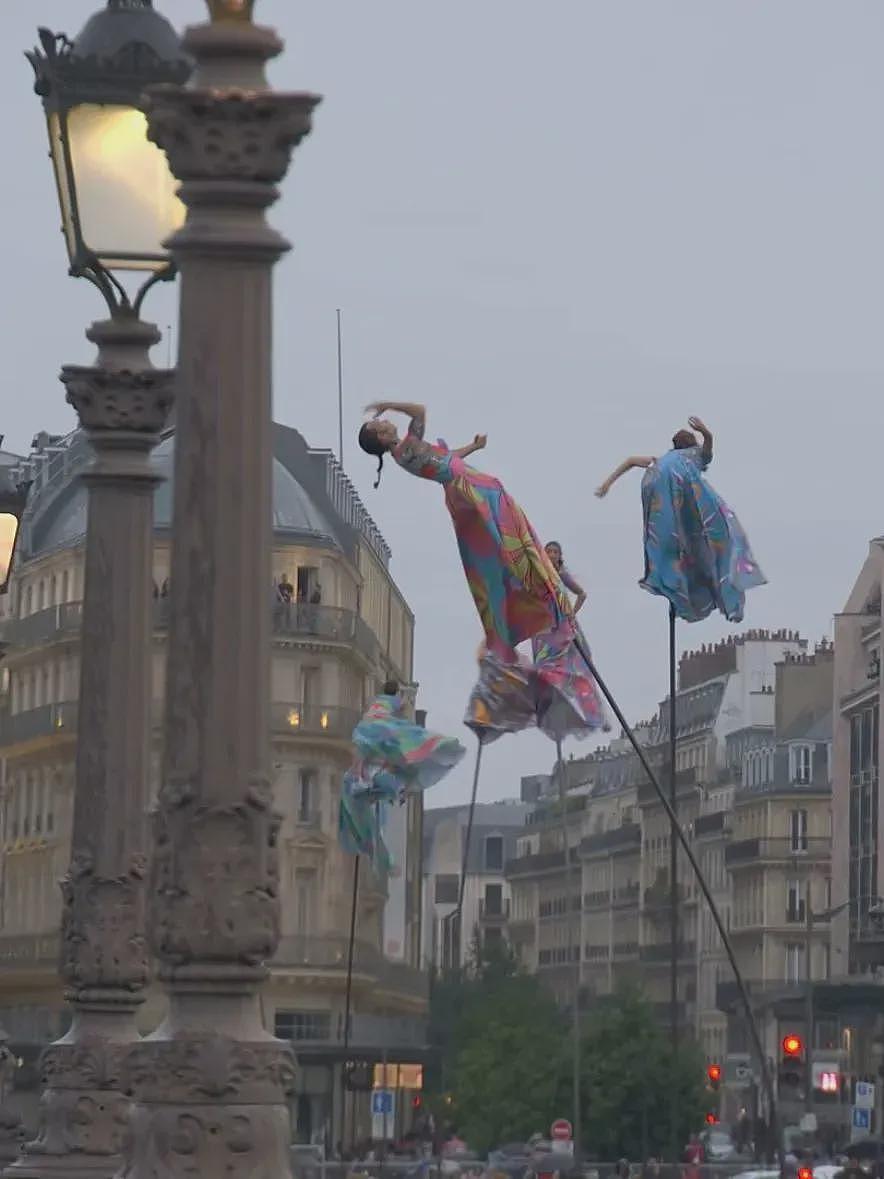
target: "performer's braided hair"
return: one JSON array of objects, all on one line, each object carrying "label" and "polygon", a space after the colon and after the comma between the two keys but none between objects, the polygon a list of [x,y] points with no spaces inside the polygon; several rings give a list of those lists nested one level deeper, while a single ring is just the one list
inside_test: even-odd
[{"label": "performer's braided hair", "polygon": [[358,436],[358,444],[364,452],[378,458],[377,476],[374,486],[375,490],[379,487],[383,466],[383,457],[390,447],[378,437],[374,422],[370,421],[364,423],[360,429]]}]

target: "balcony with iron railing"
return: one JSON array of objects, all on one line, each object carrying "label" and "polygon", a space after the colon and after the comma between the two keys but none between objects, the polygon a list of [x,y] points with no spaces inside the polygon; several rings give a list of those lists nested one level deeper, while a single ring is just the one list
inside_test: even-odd
[{"label": "balcony with iron railing", "polygon": [[[646,944],[640,947],[640,955],[641,961],[650,964],[657,964],[668,963],[671,958],[671,947],[669,941]],[[681,941],[678,948],[678,960],[682,962],[693,960],[695,956],[695,941]]]},{"label": "balcony with iron railing", "polygon": [[482,923],[488,925],[502,924],[508,920],[510,912],[510,898],[493,901],[483,898],[479,899],[479,918]]},{"label": "balcony with iron railing", "polygon": [[[277,737],[321,739],[349,742],[361,714],[356,710],[334,705],[305,705],[298,703],[274,703],[271,707],[271,733]],[[34,741],[56,738],[69,738],[77,734],[78,706],[76,700],[40,706],[15,713],[0,714],[0,748],[6,749]],[[161,723],[163,712],[163,701],[157,699],[152,706],[152,721],[155,726]]]},{"label": "balcony with iron railing", "polygon": [[727,846],[725,850],[725,864],[730,867],[751,867],[757,863],[792,861],[798,860],[816,862],[829,860],[831,852],[831,840],[827,837],[812,837],[801,835],[780,837],[759,837],[740,840]]},{"label": "balcony with iron railing", "polygon": [[271,708],[271,729],[274,735],[281,736],[324,738],[349,741],[361,715],[357,710],[339,706],[275,702]]},{"label": "balcony with iron railing", "polygon": [[[505,866],[505,873],[507,877],[532,875],[564,868],[565,864],[565,854],[562,849],[524,855],[508,861]],[[572,849],[572,863],[574,858]]]},{"label": "balcony with iron railing", "polygon": [[[645,889],[643,900],[644,911],[648,916],[655,917],[663,915],[668,916],[672,900],[672,890],[668,881],[659,881]],[[688,887],[683,883],[678,882],[675,887],[675,896],[676,904],[685,904],[690,898]]]},{"label": "balcony with iron railing", "polygon": [[[272,632],[275,639],[281,642],[288,640],[326,642],[356,649],[369,663],[374,664],[382,657],[381,643],[367,622],[354,611],[342,608],[304,603],[285,603],[277,601],[271,604]],[[82,602],[71,602],[51,606],[20,618],[9,618],[0,623],[0,640],[15,651],[73,639],[79,634],[82,624]],[[153,602],[153,625],[156,632],[167,630],[169,617],[169,597],[158,597]]]},{"label": "balcony with iron railing", "polygon": [[45,705],[15,713],[0,714],[0,747],[7,747],[53,737],[68,738],[76,736],[78,715],[78,703],[73,701]]},{"label": "balcony with iron railing", "polygon": [[[269,964],[273,969],[346,974],[349,943],[347,938],[334,935],[295,935],[281,938],[276,954]],[[354,947],[354,975],[370,978],[377,988],[385,989],[423,1001],[428,997],[428,976],[414,967],[387,958],[373,945],[357,941]],[[57,932],[25,935],[0,936],[0,969],[7,970],[33,967],[54,968],[58,958],[60,941]]]}]

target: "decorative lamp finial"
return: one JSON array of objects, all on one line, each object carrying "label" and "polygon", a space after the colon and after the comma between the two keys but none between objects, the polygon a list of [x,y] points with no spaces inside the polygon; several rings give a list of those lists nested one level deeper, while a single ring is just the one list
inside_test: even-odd
[{"label": "decorative lamp finial", "polygon": [[255,0],[207,0],[212,23],[230,22],[251,23]]}]

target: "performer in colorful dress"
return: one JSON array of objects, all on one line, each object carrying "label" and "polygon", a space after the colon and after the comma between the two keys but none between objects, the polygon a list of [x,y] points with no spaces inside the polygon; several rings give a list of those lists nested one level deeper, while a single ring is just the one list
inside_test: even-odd
[{"label": "performer in colorful dress", "polygon": [[405,701],[395,681],[388,681],[354,729],[352,737],[354,752],[353,763],[344,775],[339,816],[339,833],[342,846],[350,853],[367,855],[374,863],[389,867],[390,858],[382,838],[385,807],[395,803],[403,803],[409,794],[422,791],[439,782],[464,756],[465,750],[459,741],[431,733],[404,717]]},{"label": "performer in colorful dress", "polygon": [[617,479],[632,468],[645,468],[642,484],[644,523],[645,574],[639,585],[650,592],[667,598],[677,616],[690,623],[707,617],[716,607],[731,622],[742,622],[746,591],[767,582],[755,560],[746,535],[735,514],[702,476],[713,458],[713,434],[697,416],[689,419],[690,430],[679,430],[673,437],[671,450],[659,458],[634,456],[625,460],[595,492],[603,498]]},{"label": "performer in colorful dress", "polygon": [[[575,634],[580,637],[587,652],[589,648],[577,622],[567,623],[532,640],[536,685],[538,726],[549,736],[558,742],[568,736],[583,737],[592,731],[607,727],[605,712],[594,681],[585,660],[575,645]],[[545,550],[564,587],[575,595],[573,614],[577,614],[586,601],[586,594],[565,566],[560,542],[552,541],[545,546]]]},{"label": "performer in colorful dress", "polygon": [[[390,452],[395,462],[410,474],[442,484],[470,590],[480,617],[489,649],[506,659],[515,659],[515,649],[521,642],[558,627],[570,617],[570,606],[562,586],[524,513],[497,479],[468,466],[464,459],[486,446],[486,436],[477,434],[472,444],[452,450],[441,440],[434,445],[425,441],[425,407],[409,403],[381,402],[367,407],[375,417],[362,425],[358,440],[364,452],[378,457],[378,486],[385,454]],[[400,438],[395,424],[379,416],[386,412],[403,413],[411,419],[405,437]]]}]

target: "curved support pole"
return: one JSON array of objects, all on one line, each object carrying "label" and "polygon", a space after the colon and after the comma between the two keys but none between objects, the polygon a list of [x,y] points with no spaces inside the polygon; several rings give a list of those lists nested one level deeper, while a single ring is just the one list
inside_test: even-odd
[{"label": "curved support pole", "polygon": [[457,906],[455,912],[457,916],[457,934],[459,943],[461,937],[462,911],[469,853],[477,799],[477,795],[483,748],[483,743],[479,739],[476,757],[469,813],[462,859],[461,873]]},{"label": "curved support pole", "polygon": [[760,1035],[744,980],[737,963],[733,948],[715,901],[687,838],[668,799],[650,765],[642,748],[607,686],[599,674],[582,638],[578,634],[574,642],[633,748],[641,765],[660,800],[675,831],[711,913],[732,969],[760,1070],[763,1089],[767,1097],[770,1114],[770,1127],[779,1152],[781,1166],[783,1155],[780,1141],[775,1090],[767,1064]]}]

